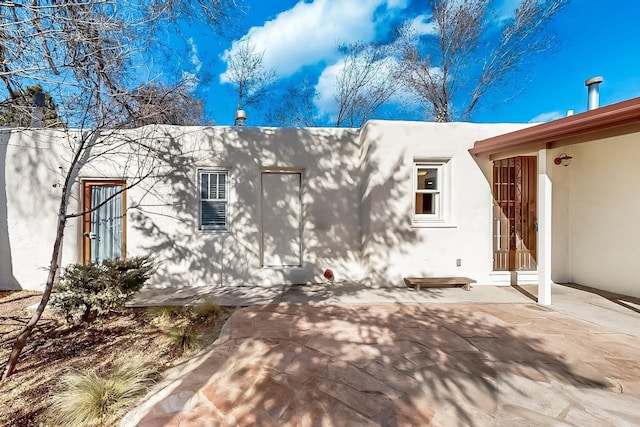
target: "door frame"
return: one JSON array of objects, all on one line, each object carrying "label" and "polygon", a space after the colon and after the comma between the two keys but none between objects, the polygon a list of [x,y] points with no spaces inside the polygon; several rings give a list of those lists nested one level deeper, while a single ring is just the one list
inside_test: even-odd
[{"label": "door frame", "polygon": [[[303,211],[304,213],[302,193],[303,195],[303,187],[304,169],[291,167],[281,167],[277,168],[260,168],[258,199],[259,227],[259,250],[260,264],[261,268],[271,269],[286,268],[299,268],[303,266],[303,242],[302,238],[303,234]],[[264,220],[263,197],[264,184],[263,183],[263,174],[296,174],[299,178],[299,185],[298,198],[300,203],[299,222],[299,257],[297,265],[266,266],[264,260]]]},{"label": "door frame", "polygon": [[82,249],[82,263],[85,265],[89,264],[91,257],[91,240],[87,237],[91,227],[91,212],[86,211],[91,208],[91,186],[102,185],[120,185],[122,188],[122,215],[122,259],[126,258],[126,244],[127,240],[126,235],[127,225],[126,227],[127,218],[126,214],[127,210],[126,185],[126,180],[122,179],[84,179],[81,181],[82,201],[82,225],[81,229]]}]

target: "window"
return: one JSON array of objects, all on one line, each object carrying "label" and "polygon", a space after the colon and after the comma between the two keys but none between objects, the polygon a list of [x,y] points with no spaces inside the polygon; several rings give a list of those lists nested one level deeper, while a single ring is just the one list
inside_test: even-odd
[{"label": "window", "polygon": [[413,170],[413,221],[414,225],[420,225],[432,223],[444,223],[447,218],[448,197],[447,190],[447,161],[427,161],[423,162],[415,162]]},{"label": "window", "polygon": [[202,170],[198,172],[200,196],[199,207],[199,228],[202,230],[227,230],[228,204],[228,171],[224,170]]}]

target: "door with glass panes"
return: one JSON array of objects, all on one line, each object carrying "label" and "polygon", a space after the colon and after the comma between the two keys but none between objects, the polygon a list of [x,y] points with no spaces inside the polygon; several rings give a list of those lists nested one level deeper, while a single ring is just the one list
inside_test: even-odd
[{"label": "door with glass panes", "polygon": [[106,259],[124,258],[126,253],[126,199],[125,194],[126,182],[121,180],[83,181],[83,209],[86,213],[83,217],[83,260],[85,264],[89,263],[100,262]]}]

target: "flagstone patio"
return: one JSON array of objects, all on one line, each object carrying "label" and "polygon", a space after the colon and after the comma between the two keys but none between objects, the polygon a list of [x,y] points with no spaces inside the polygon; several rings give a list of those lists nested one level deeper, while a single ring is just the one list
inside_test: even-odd
[{"label": "flagstone patio", "polygon": [[436,425],[441,426],[472,425],[482,426],[553,425],[604,426],[640,425],[640,337],[530,303],[393,303],[381,304],[275,304],[250,307],[237,311],[227,323],[219,340],[212,347],[172,370],[166,380],[137,408],[123,420],[123,425],[162,426],[254,425],[305,426],[379,425],[384,426]]}]

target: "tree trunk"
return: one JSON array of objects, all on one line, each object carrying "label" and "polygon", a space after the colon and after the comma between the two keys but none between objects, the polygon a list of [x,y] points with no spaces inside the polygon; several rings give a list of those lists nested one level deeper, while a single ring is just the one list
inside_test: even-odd
[{"label": "tree trunk", "polygon": [[15,370],[20,354],[26,345],[33,330],[39,321],[51,296],[52,291],[56,274],[59,267],[58,262],[65,226],[67,221],[66,214],[68,199],[67,195],[68,189],[68,183],[63,190],[58,216],[58,220],[56,238],[54,243],[49,272],[44,292],[37,309],[29,321],[24,327],[14,342],[11,354],[6,364],[4,372],[2,376],[3,380],[12,375]]}]

